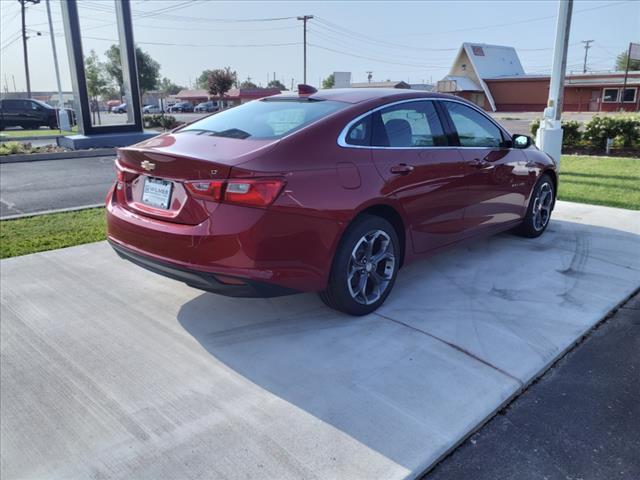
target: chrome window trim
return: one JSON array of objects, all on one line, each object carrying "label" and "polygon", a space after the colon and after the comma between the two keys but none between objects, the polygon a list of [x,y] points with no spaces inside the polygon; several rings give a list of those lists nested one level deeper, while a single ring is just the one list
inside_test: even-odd
[{"label": "chrome window trim", "polygon": [[[422,146],[400,147],[383,146],[361,145],[351,145],[346,142],[346,136],[351,127],[367,116],[383,109],[397,105],[414,102],[451,102],[463,105],[475,110],[486,118],[499,129],[500,132],[507,138],[511,137],[509,133],[489,115],[477,106],[464,102],[453,99],[432,97],[433,98],[416,98],[401,100],[379,106],[364,113],[351,120],[341,131],[337,139],[338,146],[345,148],[366,149],[385,150],[390,149],[394,150],[423,149],[483,149],[481,148],[490,149],[499,148],[501,147],[461,146]],[[442,124],[443,131],[445,126]]]}]

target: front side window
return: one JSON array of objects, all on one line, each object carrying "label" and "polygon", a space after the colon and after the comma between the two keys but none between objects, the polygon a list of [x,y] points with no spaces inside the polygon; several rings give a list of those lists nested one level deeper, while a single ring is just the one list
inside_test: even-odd
[{"label": "front side window", "polygon": [[472,108],[460,103],[447,101],[442,102],[449,114],[458,135],[460,145],[466,147],[499,147],[503,140],[502,134],[499,128],[483,114]]},{"label": "front side window", "polygon": [[446,145],[446,141],[440,121],[433,103],[429,101],[417,101],[392,105],[373,114],[373,134],[372,145],[377,146],[406,148],[407,147],[416,147],[414,148]]},{"label": "front side window", "polygon": [[293,132],[311,123],[348,106],[349,104],[336,101],[322,100],[318,101],[303,99],[273,99],[253,101],[202,119],[182,128],[178,133],[186,132],[205,133],[214,136],[242,139],[276,139]]},{"label": "front side window", "polygon": [[617,102],[618,100],[618,96],[619,90],[616,88],[607,88],[603,90],[603,101],[604,103],[608,103]]}]

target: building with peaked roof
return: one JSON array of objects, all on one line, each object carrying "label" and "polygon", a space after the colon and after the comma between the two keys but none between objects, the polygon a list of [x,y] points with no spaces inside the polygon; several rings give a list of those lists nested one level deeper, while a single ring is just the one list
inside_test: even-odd
[{"label": "building with peaked roof", "polygon": [[[449,93],[460,96],[489,111],[541,111],[546,107],[549,89],[550,79],[549,75],[526,75],[516,51],[514,47],[471,43],[463,43],[455,59],[448,75],[438,82],[436,88],[438,92]],[[640,72],[629,72],[626,87],[623,92],[624,72],[590,72],[586,74],[566,75],[565,82],[563,109],[567,111],[615,111],[621,109],[628,111],[640,111]]]}]

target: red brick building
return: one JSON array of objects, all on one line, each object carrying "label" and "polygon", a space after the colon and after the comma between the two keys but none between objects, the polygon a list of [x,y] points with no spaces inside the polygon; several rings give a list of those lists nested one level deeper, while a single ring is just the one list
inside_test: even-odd
[{"label": "red brick building", "polygon": [[[546,106],[549,91],[550,77],[546,76],[525,74],[516,52],[512,47],[465,43],[461,48],[448,75],[437,84],[437,91],[451,93],[467,99],[487,110],[508,112],[527,111],[542,111]],[[563,111],[587,111],[600,112],[624,110],[636,112],[640,111],[640,72],[636,71],[628,74],[626,87],[623,96],[622,91],[624,79],[624,72],[600,73],[591,73],[576,75],[567,75],[565,82]]]}]

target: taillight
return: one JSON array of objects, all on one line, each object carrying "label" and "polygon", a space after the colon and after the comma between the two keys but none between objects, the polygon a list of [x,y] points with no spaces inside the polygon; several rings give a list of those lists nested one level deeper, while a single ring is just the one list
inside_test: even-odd
[{"label": "taillight", "polygon": [[220,201],[221,199],[222,187],[224,182],[220,180],[203,180],[201,181],[191,181],[185,182],[185,186],[190,193],[195,197],[202,198],[207,200]]},{"label": "taillight", "polygon": [[245,179],[241,180],[231,180],[227,181],[224,195],[224,202],[258,206],[268,206],[275,200],[281,191],[284,184],[283,180],[273,179]]},{"label": "taillight", "polygon": [[115,163],[116,173],[116,178],[118,182],[127,182],[131,181],[139,175],[135,172],[131,171],[122,168],[120,164],[116,161]]},{"label": "taillight", "polygon": [[211,201],[239,204],[263,207],[270,205],[277,197],[280,193],[284,185],[284,181],[277,179],[239,179],[226,181],[218,180],[206,180],[190,181],[184,182],[185,188],[195,197]]}]

